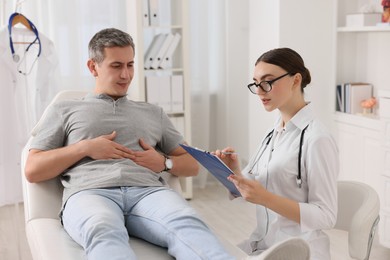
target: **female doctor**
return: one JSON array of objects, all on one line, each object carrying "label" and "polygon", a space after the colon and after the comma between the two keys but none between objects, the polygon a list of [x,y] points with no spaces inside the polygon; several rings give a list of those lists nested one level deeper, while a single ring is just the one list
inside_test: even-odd
[{"label": "female doctor", "polygon": [[248,85],[249,90],[258,96],[264,107],[268,111],[279,110],[280,115],[273,127],[260,143],[259,147],[247,166],[241,172],[238,158],[231,146],[214,152],[235,172],[228,179],[233,182],[246,201],[256,204],[257,227],[248,240],[243,242],[241,246],[249,255],[256,255],[276,243],[291,237],[301,237],[309,243],[311,252],[311,259],[330,259],[329,239],[322,229],[330,229],[335,225],[337,214],[337,179],[339,166],[338,157],[338,150],[334,140],[325,128],[314,115],[312,105],[304,100],[304,88],[311,82],[311,76],[300,55],[292,49],[286,48],[281,48],[268,51],[259,57],[255,64],[253,83]]}]

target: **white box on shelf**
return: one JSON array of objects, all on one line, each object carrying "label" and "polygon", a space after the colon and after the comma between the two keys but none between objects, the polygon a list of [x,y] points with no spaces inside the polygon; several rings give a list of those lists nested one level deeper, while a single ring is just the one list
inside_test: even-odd
[{"label": "white box on shelf", "polygon": [[348,27],[352,27],[371,26],[375,26],[378,24],[377,23],[381,22],[382,14],[383,13],[357,13],[355,14],[347,14],[346,17],[346,26]]},{"label": "white box on shelf", "polygon": [[371,84],[365,83],[351,83],[350,86],[350,113],[352,114],[363,113],[363,108],[360,103],[364,100],[372,98],[373,87]]}]

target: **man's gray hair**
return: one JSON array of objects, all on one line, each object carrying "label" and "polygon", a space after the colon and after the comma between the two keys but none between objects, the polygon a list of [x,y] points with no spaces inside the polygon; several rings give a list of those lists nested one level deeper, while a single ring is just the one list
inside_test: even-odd
[{"label": "man's gray hair", "polygon": [[117,29],[113,28],[108,28],[100,31],[95,34],[90,41],[88,47],[89,54],[89,58],[93,60],[99,64],[104,60],[104,49],[111,47],[122,47],[131,46],[135,52],[135,46],[132,37],[127,33]]}]

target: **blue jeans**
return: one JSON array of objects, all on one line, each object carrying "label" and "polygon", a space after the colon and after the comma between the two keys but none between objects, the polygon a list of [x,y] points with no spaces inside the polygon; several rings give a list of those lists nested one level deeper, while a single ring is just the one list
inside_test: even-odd
[{"label": "blue jeans", "polygon": [[129,243],[129,235],[141,238],[154,244],[168,248],[168,253],[179,260],[202,259],[234,259],[225,250],[203,221],[198,217],[196,213],[181,196],[174,191],[164,187],[117,187],[119,188],[93,189],[78,192],[69,198],[64,208],[62,217],[64,228],[73,239],[84,248],[89,259],[97,260],[132,259],[137,258]]}]

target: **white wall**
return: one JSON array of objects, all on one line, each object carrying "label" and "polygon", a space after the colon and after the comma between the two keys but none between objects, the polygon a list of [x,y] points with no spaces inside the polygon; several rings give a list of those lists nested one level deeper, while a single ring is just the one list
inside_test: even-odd
[{"label": "white wall", "polygon": [[234,147],[239,153],[244,164],[248,159],[249,153],[248,140],[249,106],[248,101],[249,99],[247,85],[252,77],[247,77],[250,67],[248,66],[249,52],[249,18],[248,14],[249,6],[249,2],[240,0],[229,0],[226,10],[226,26],[227,30],[226,41],[226,55],[227,59],[226,70],[227,80],[226,84],[227,90],[226,102],[224,110],[227,117],[224,129],[226,131],[225,140],[220,140],[220,146],[224,147],[228,145]]},{"label": "white wall", "polygon": [[[191,66],[192,122],[192,145],[211,150],[228,146],[234,146],[242,155],[244,159],[248,157],[248,137],[247,133],[248,123],[248,108],[246,83],[248,84],[247,74],[248,70],[248,1],[233,0],[229,1],[221,0],[210,1],[206,0],[192,0],[190,4],[190,54]],[[201,186],[208,174],[204,173],[199,178],[195,178],[195,184],[200,179]]]},{"label": "white wall", "polygon": [[[248,80],[253,78],[254,65],[259,56],[266,51],[274,48],[279,47],[279,1],[259,0],[249,0],[249,63]],[[251,94],[248,90],[249,102],[249,107],[248,111],[249,117],[248,131],[249,141],[249,153],[252,155],[266,132],[273,124],[276,112],[269,113],[265,111],[258,96]]]}]

